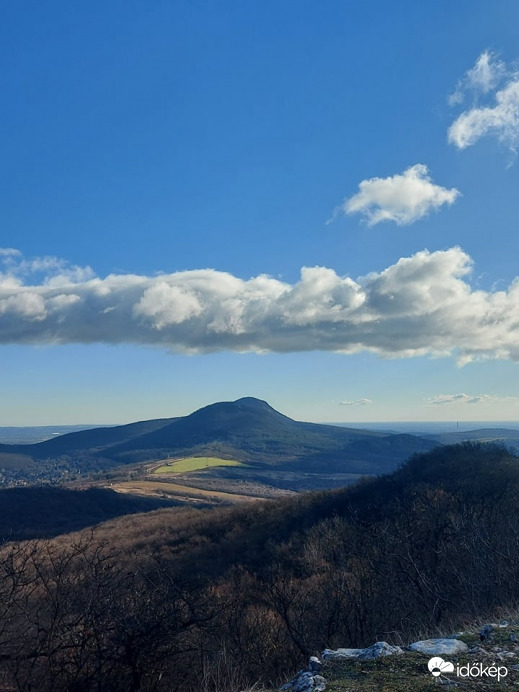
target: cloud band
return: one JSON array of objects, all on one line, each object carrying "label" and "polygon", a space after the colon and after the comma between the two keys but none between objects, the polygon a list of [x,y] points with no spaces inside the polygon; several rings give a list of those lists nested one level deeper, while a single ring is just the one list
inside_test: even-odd
[{"label": "cloud band", "polygon": [[[519,360],[519,280],[514,281],[507,291],[487,292],[472,289],[468,280],[472,264],[470,257],[458,246],[444,251],[430,252],[425,250],[400,260],[382,271],[354,280],[325,267],[303,267],[299,281],[291,284],[263,275],[246,280],[210,268],[155,276],[111,275],[103,279],[77,267],[67,268],[64,262],[15,260],[12,253],[7,256],[0,278],[0,344],[128,343],[149,345],[185,353],[223,351],[290,352],[318,350],[352,353],[367,350],[385,357],[407,357],[425,355],[455,355],[462,363],[477,358],[501,358]],[[38,282],[29,282],[31,272],[46,270],[46,275]]]}]

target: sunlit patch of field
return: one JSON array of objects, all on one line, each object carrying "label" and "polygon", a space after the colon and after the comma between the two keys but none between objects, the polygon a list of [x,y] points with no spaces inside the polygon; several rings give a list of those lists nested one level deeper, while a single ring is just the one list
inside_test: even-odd
[{"label": "sunlit patch of field", "polygon": [[261,498],[218,491],[200,489],[174,483],[155,481],[134,480],[136,481],[124,481],[111,484],[111,489],[118,492],[155,497],[159,496],[190,501],[221,502],[250,502]]},{"label": "sunlit patch of field", "polygon": [[191,457],[169,462],[165,459],[158,463],[162,464],[153,470],[153,474],[161,474],[184,473],[201,470],[212,467],[225,466],[245,466],[241,462],[213,457]]}]

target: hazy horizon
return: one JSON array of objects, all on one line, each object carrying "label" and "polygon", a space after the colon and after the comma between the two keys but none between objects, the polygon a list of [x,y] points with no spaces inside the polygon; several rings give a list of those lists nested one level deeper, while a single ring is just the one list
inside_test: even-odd
[{"label": "hazy horizon", "polygon": [[[443,420],[411,420],[407,421],[399,420],[369,421],[321,421],[308,420],[304,422],[312,422],[320,424],[375,430],[417,433],[421,431],[430,433],[439,432],[464,432],[475,429],[484,428],[502,428],[519,429],[519,420],[467,420],[463,421]],[[103,422],[90,423],[80,422],[69,424],[56,423],[52,424],[34,425],[29,424],[23,425],[0,425],[0,438],[3,431],[14,430],[22,430],[45,429],[50,432],[54,429],[86,429],[100,427],[113,427],[138,422],[146,418],[107,423]],[[182,415],[187,416],[193,411],[189,411]],[[168,416],[161,416],[160,418],[171,418]]]}]

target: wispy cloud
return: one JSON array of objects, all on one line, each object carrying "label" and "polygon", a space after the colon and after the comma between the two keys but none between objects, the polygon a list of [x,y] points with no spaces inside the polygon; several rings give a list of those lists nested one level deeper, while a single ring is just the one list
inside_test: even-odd
[{"label": "wispy cloud", "polygon": [[487,394],[481,394],[471,395],[464,393],[460,393],[458,394],[440,394],[426,399],[426,403],[433,405],[468,404],[492,403],[505,402],[519,402],[519,397],[503,397]]},{"label": "wispy cloud", "polygon": [[497,87],[507,73],[506,64],[493,52],[485,50],[477,59],[473,67],[466,72],[464,76],[458,83],[455,91],[449,98],[450,105],[454,105],[462,103],[468,94],[477,99],[480,95],[484,95]]},{"label": "wispy cloud", "polygon": [[361,399],[348,401],[348,400],[341,401],[340,404],[342,406],[356,407],[360,406],[364,406],[373,403],[373,401],[367,398],[363,398]]},{"label": "wispy cloud", "polygon": [[13,257],[15,256],[19,257],[23,254],[17,249],[11,248],[0,248],[0,257],[6,258],[9,257]]},{"label": "wispy cloud", "polygon": [[0,287],[7,285],[22,285],[28,279],[32,281],[41,281],[45,284],[57,286],[85,281],[96,276],[90,267],[80,267],[69,263],[61,258],[50,256],[37,257],[26,259],[19,250],[12,248],[0,248]]},{"label": "wispy cloud", "polygon": [[145,344],[183,353],[225,351],[288,352],[322,350],[350,353],[366,350],[387,358],[422,356],[453,356],[461,363],[484,358],[519,359],[519,278],[507,290],[493,291],[473,290],[469,281],[473,261],[459,246],[439,252],[420,251],[380,271],[355,279],[337,274],[333,269],[322,267],[303,267],[299,280],[290,284],[263,274],[246,280],[211,268],[150,276],[116,273],[100,279],[88,268],[69,266],[62,260],[40,262],[19,256],[15,264],[12,255],[0,257],[3,274],[0,280],[0,343],[55,344],[99,342]]},{"label": "wispy cloud", "polygon": [[[508,69],[505,63],[499,60],[495,54],[486,51],[479,56],[474,67],[468,71],[449,100],[454,105],[462,102],[468,91],[472,92],[476,102],[471,108],[462,112],[448,129],[448,141],[460,149],[464,149],[474,144],[484,136],[494,136],[515,153],[519,140],[519,73]],[[486,103],[481,99],[488,96]]]},{"label": "wispy cloud", "polygon": [[362,181],[359,185],[359,192],[346,200],[333,212],[332,221],[339,213],[350,214],[361,214],[370,226],[386,221],[393,221],[398,225],[408,225],[427,215],[430,211],[437,210],[445,204],[453,204],[460,194],[456,188],[447,189],[433,183],[428,173],[428,168],[423,164],[416,164],[406,169],[402,174],[398,174],[385,178],[373,178]]}]

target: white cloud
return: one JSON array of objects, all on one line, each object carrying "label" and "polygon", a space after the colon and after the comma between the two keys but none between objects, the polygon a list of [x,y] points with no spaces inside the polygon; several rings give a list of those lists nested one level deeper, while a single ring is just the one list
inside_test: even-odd
[{"label": "white cloud", "polygon": [[0,257],[5,257],[3,258],[12,257],[19,257],[23,254],[17,249],[11,248],[0,248]]},{"label": "white cloud", "polygon": [[482,137],[488,135],[493,135],[515,152],[519,138],[519,78],[509,82],[502,90],[495,93],[495,107],[477,107],[461,114],[449,129],[448,134],[449,142],[455,144],[460,150],[472,145]]},{"label": "white cloud", "polygon": [[506,72],[506,66],[504,62],[498,59],[496,54],[486,50],[478,58],[473,68],[468,71],[466,75],[466,82],[470,88],[486,93],[495,87]]},{"label": "white cloud", "polygon": [[199,315],[203,309],[197,297],[193,292],[187,291],[178,286],[171,286],[165,281],[160,281],[145,290],[140,300],[134,307],[133,313],[138,317],[153,318],[155,328],[160,329],[172,325],[179,324]]},{"label": "white cloud", "polygon": [[426,399],[427,403],[432,405],[467,404],[493,403],[502,402],[512,402],[519,401],[519,398],[515,397],[503,397],[487,394],[483,394],[469,395],[465,393],[460,393],[458,394],[440,394]]},{"label": "white cloud", "polygon": [[11,314],[29,320],[44,320],[46,315],[45,299],[37,293],[32,291],[26,291],[24,292],[17,292],[4,298],[0,299],[0,315]]},{"label": "white cloud", "polygon": [[[24,276],[25,283],[0,282],[0,344],[121,343],[146,344],[182,353],[224,351],[288,352],[320,350],[350,353],[369,351],[387,358],[422,356],[453,356],[462,364],[474,359],[497,358],[519,361],[519,278],[507,290],[491,291],[474,290],[469,282],[473,261],[461,248],[432,252],[423,250],[382,270],[356,279],[338,275],[333,269],[322,267],[302,268],[300,279],[292,284],[264,275],[246,279],[210,269],[179,272],[150,277],[127,274],[56,283],[41,275],[40,263],[19,258],[24,267],[33,266],[39,281],[32,275]],[[62,260],[59,271],[66,276],[69,269]],[[56,267],[50,262],[49,273],[55,275]],[[9,271],[15,276],[18,267],[12,265]],[[81,274],[80,268],[73,268],[73,273]]]},{"label": "white cloud", "polygon": [[498,58],[496,54],[486,49],[478,58],[472,68],[468,70],[462,80],[459,81],[455,91],[449,98],[449,104],[454,105],[461,103],[464,99],[467,92],[471,92],[476,97],[481,94],[486,94],[497,86],[507,72],[506,64]]},{"label": "white cloud", "polygon": [[373,401],[367,398],[362,398],[364,399],[353,400],[349,401],[347,400],[339,402],[341,406],[362,406],[367,405],[373,403]]},{"label": "white cloud", "polygon": [[400,174],[384,178],[377,177],[362,181],[359,185],[359,193],[345,200],[342,205],[335,210],[333,218],[339,213],[351,214],[360,213],[365,217],[369,226],[385,221],[393,221],[399,225],[406,225],[412,223],[425,216],[431,211],[439,209],[444,204],[452,204],[460,194],[456,188],[449,189],[434,184],[428,174],[428,168],[423,164],[415,164]]},{"label": "white cloud", "polygon": [[86,281],[96,276],[90,267],[80,267],[76,265],[72,265],[61,258],[48,256],[25,259],[19,250],[12,248],[0,248],[0,265],[3,265],[3,269],[0,273],[0,279],[13,285],[20,285],[22,281],[30,277],[44,280],[47,285],[52,286],[67,285],[73,283]]},{"label": "white cloud", "polygon": [[[477,96],[489,96],[487,104],[478,102],[471,108],[461,113],[448,130],[448,141],[460,149],[464,149],[474,144],[483,136],[494,136],[515,153],[519,139],[519,73],[508,70],[505,63],[498,60],[496,56],[486,50],[478,59],[475,65],[460,83],[450,99],[451,104],[461,103],[467,90],[471,90]],[[504,82],[500,89],[496,88]]]}]

